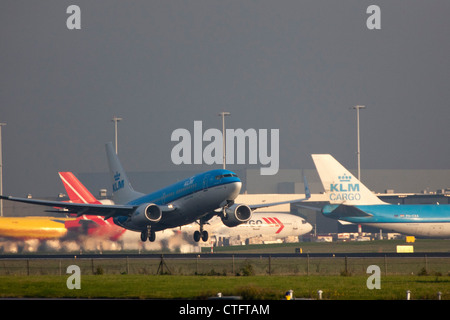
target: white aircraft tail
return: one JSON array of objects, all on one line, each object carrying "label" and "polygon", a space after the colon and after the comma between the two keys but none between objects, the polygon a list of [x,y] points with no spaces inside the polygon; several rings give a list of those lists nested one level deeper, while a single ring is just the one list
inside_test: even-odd
[{"label": "white aircraft tail", "polygon": [[106,144],[106,152],[109,166],[112,185],[113,199],[116,204],[125,204],[144,195],[144,194],[137,192],[133,189],[117,155],[114,150],[111,142]]},{"label": "white aircraft tail", "polygon": [[326,193],[331,204],[361,205],[387,204],[381,200],[356,178],[333,157],[328,154],[314,154],[312,157]]}]

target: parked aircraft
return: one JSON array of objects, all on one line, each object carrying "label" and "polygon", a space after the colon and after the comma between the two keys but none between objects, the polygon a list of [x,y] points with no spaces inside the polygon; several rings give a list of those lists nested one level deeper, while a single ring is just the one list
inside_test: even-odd
[{"label": "parked aircraft", "polygon": [[312,157],[323,185],[330,204],[323,207],[322,212],[324,216],[351,223],[366,225],[378,228],[390,230],[400,233],[422,237],[445,238],[450,238],[450,204],[421,204],[395,205],[386,203],[381,200],[329,154],[313,154]]},{"label": "parked aircraft", "polygon": [[[77,218],[65,222],[65,226],[68,230],[70,232],[85,234],[107,238],[113,241],[118,240],[125,231],[125,229],[116,225],[112,218],[106,219],[98,215],[82,215]],[[72,172],[59,172],[59,174],[71,203],[100,204],[112,204],[112,201],[107,199],[97,200],[92,194],[76,177]]]},{"label": "parked aircraft", "polygon": [[155,232],[184,225],[198,221],[200,229],[194,232],[194,241],[207,241],[209,235],[207,231],[203,229],[204,224],[214,216],[221,216],[222,223],[229,227],[234,227],[250,220],[253,210],[260,208],[300,201],[305,199],[253,205],[239,204],[234,201],[240,191],[242,183],[235,173],[222,169],[213,170],[198,174],[152,193],[146,195],[134,190],[113,148],[112,143],[106,143],[106,150],[112,181],[113,199],[116,204],[101,204],[71,203],[56,201],[50,201],[22,198],[0,195],[2,199],[46,206],[57,207],[67,209],[69,213],[75,213],[79,216],[86,215],[98,215],[103,216],[105,220],[113,218],[114,223],[126,229],[141,233],[141,241],[153,241],[157,238]]},{"label": "parked aircraft", "polygon": [[312,225],[302,218],[293,214],[276,212],[265,212],[261,213],[255,212],[250,220],[234,228],[228,228],[220,224],[220,221],[211,221],[209,226],[210,234],[216,237],[216,239],[220,237],[225,238],[232,238],[249,239],[259,237],[267,239],[283,239],[292,236],[299,236],[307,233],[312,230]]},{"label": "parked aircraft", "polygon": [[53,217],[31,217],[0,217],[0,238],[11,240],[23,240],[36,239],[40,241],[44,240],[57,239],[64,237],[68,233],[65,224],[74,219],[70,219]]}]

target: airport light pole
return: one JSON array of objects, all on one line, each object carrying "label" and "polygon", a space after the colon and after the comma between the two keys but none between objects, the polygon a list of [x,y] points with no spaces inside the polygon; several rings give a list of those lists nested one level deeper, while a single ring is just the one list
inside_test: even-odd
[{"label": "airport light pole", "polygon": [[[3,169],[2,150],[2,127],[6,125],[6,123],[0,123],[0,195],[3,195]],[[4,200],[0,199],[0,216],[3,217],[3,201]]]},{"label": "airport light pole", "polygon": [[218,115],[222,117],[222,128],[223,142],[222,140],[223,146],[223,169],[227,168],[226,167],[226,140],[225,135],[226,137],[225,130],[225,116],[228,116],[232,114],[229,112],[220,112]]},{"label": "airport light pole", "polygon": [[352,109],[356,109],[357,111],[357,152],[358,170],[358,180],[362,181],[361,180],[360,169],[361,171],[360,164],[360,154],[361,156],[360,149],[360,126],[359,113],[360,109],[364,109],[367,107],[360,105],[358,105],[351,108]]},{"label": "airport light pole", "polygon": [[118,133],[117,135],[118,127],[118,122],[122,120],[123,119],[115,116],[114,116],[112,120],[111,121],[115,123],[115,151],[117,155],[118,153]]}]

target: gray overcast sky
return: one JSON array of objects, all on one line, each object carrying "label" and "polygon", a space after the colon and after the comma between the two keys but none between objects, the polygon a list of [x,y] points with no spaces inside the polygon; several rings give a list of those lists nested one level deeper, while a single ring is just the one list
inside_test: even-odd
[{"label": "gray overcast sky", "polygon": [[[356,168],[356,112],[348,109],[359,103],[368,106],[361,114],[362,168],[450,169],[449,129],[450,111],[450,1],[197,1],[2,1],[0,5],[0,121],[8,123],[3,132],[4,193],[15,195],[50,195],[63,190],[56,171],[91,172],[108,171],[103,143],[113,140],[112,116],[117,115],[124,119],[119,125],[119,154],[127,171],[174,170],[208,170],[206,165],[173,165],[170,155],[175,143],[170,140],[172,131],[184,127],[193,133],[193,120],[202,120],[204,129],[222,126],[217,113],[223,110],[233,113],[227,120],[227,128],[280,129],[280,168],[313,168],[310,153],[331,153],[347,167]],[[81,7],[81,30],[68,30],[66,9],[72,3]],[[381,7],[381,30],[368,30],[366,9],[372,3]]]}]

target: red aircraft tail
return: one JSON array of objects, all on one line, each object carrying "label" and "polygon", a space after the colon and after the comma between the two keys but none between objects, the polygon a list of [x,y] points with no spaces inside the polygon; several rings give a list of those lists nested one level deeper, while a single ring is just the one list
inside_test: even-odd
[{"label": "red aircraft tail", "polygon": [[75,176],[72,172],[59,172],[60,177],[63,183],[67,193],[71,201],[75,203],[100,204],[101,204],[89,191]]},{"label": "red aircraft tail", "polygon": [[[113,241],[118,240],[125,231],[125,229],[118,226],[111,222],[112,218],[105,220],[101,217],[93,215],[89,216],[83,216],[75,220],[65,222],[65,225],[68,230],[72,230],[76,232],[82,232],[89,235],[105,237]],[[71,202],[76,203],[103,204],[95,198],[91,193],[75,176],[72,172],[58,172]]]}]

